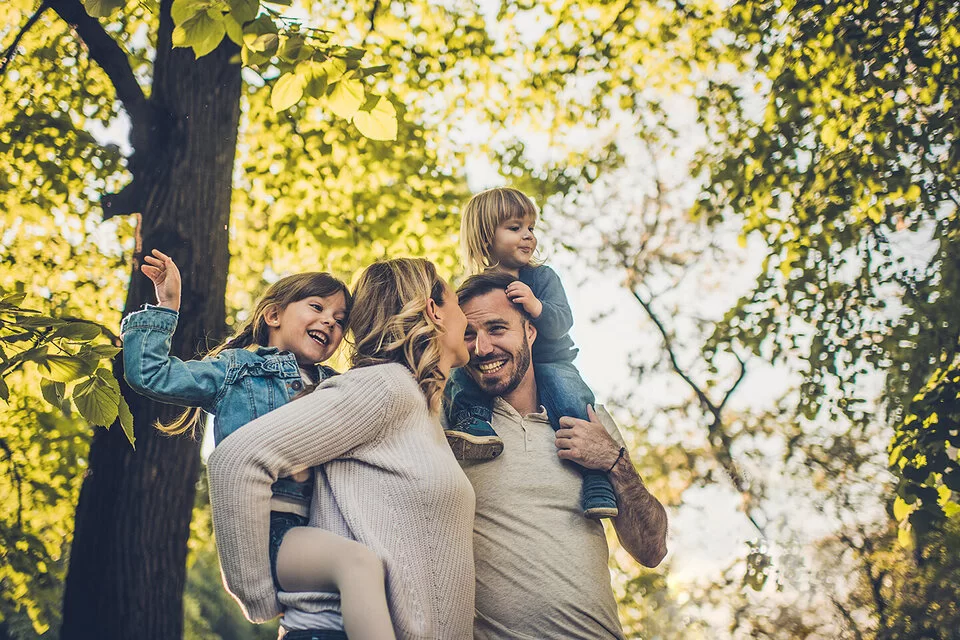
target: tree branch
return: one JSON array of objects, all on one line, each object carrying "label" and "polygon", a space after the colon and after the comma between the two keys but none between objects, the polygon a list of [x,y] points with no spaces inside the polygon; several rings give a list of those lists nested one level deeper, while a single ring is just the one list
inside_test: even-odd
[{"label": "tree branch", "polygon": [[122,48],[104,29],[97,19],[90,16],[79,0],[48,0],[50,5],[62,19],[72,27],[85,45],[91,58],[100,66],[110,79],[115,89],[117,98],[122,104],[136,127],[146,126],[150,116],[149,103],[131,68],[126,52]]},{"label": "tree branch", "polygon": [[3,76],[10,62],[14,56],[17,48],[22,38],[40,18],[42,14],[49,6],[48,0],[43,0],[37,9],[17,34],[12,43],[0,56],[0,77]]}]

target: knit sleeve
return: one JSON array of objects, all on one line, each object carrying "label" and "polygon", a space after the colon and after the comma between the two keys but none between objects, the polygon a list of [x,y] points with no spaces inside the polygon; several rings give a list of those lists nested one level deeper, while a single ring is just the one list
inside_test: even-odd
[{"label": "knit sleeve", "polygon": [[247,424],[222,442],[208,458],[208,471],[214,528],[225,586],[241,605],[248,619],[260,623],[280,614],[272,579],[268,556],[271,484],[279,478],[350,455],[351,451],[382,438],[392,421],[385,419],[407,404],[402,396],[409,394],[409,388],[396,379],[398,373],[388,365],[354,370],[326,381],[311,394],[287,404]]}]

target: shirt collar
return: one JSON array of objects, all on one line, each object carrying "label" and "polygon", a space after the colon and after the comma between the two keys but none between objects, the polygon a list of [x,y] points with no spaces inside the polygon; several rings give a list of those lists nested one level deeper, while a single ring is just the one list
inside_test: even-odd
[{"label": "shirt collar", "polygon": [[539,407],[539,411],[522,416],[514,407],[501,397],[497,396],[494,400],[494,403],[493,407],[495,412],[499,412],[515,418],[527,418],[548,419],[546,410],[541,404]]}]

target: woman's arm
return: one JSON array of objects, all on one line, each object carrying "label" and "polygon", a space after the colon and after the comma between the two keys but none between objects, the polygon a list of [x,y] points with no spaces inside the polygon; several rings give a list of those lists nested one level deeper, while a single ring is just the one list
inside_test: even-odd
[{"label": "woman's arm", "polygon": [[[230,435],[214,451],[207,462],[214,528],[225,584],[238,600],[251,621],[260,622],[276,616],[280,612],[270,571],[268,549],[271,485],[276,479],[345,456],[358,447],[376,441],[385,435],[389,416],[396,418],[399,397],[411,390],[387,370],[389,366],[358,369],[327,380],[311,394],[287,404],[257,419]],[[415,384],[407,373],[399,372],[415,390]]]}]

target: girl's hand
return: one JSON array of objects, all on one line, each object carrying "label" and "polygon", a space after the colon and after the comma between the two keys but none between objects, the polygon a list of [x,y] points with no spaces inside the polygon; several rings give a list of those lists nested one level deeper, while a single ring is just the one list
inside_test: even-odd
[{"label": "girl's hand", "polygon": [[158,302],[158,306],[179,311],[181,299],[181,276],[178,268],[172,259],[158,250],[154,249],[151,255],[144,256],[144,262],[141,266],[141,270],[154,284]]},{"label": "girl's hand", "polygon": [[539,318],[542,312],[543,306],[542,302],[535,296],[529,286],[518,280],[514,280],[506,289],[506,293],[511,302],[521,305],[528,314],[534,319]]}]

